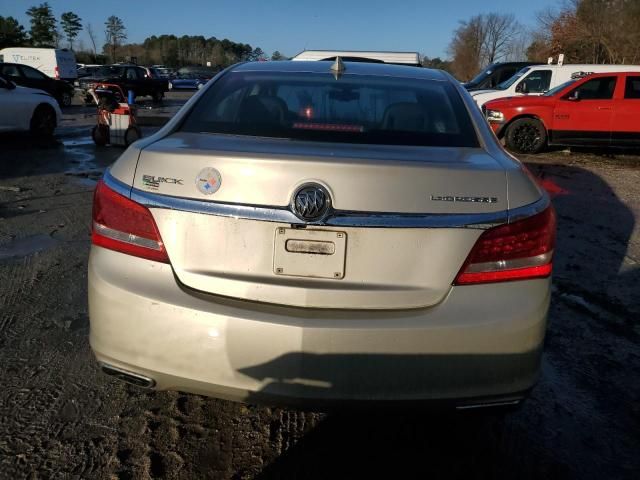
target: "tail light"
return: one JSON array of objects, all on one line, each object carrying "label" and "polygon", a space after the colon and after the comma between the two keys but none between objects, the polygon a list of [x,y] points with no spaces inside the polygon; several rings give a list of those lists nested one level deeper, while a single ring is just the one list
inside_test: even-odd
[{"label": "tail light", "polygon": [[98,184],[94,194],[92,235],[92,244],[130,255],[164,263],[169,263],[169,259],[156,224],[149,209],[119,194],[110,188],[101,180]]},{"label": "tail light", "polygon": [[54,69],[54,73],[55,79],[60,79],[59,67],[57,65]]},{"label": "tail light", "polygon": [[552,261],[556,230],[556,218],[554,209],[550,206],[542,212],[528,218],[489,229],[480,236],[470,253],[454,282],[455,285],[462,285],[549,277],[552,270]]}]

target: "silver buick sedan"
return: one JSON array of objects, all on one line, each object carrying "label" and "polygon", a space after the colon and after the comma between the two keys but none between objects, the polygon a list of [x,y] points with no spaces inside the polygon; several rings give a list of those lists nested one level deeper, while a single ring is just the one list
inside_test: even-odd
[{"label": "silver buick sedan", "polygon": [[105,174],[95,190],[89,272],[90,342],[103,371],[141,387],[187,391],[244,402],[313,407],[412,401],[444,403],[460,408],[513,404],[523,399],[538,377],[549,302],[556,218],[549,199],[524,166],[504,151],[473,102],[457,81],[444,72],[412,67],[344,61],[333,62],[258,62],[235,65],[216,76],[157,134],[132,144]]}]

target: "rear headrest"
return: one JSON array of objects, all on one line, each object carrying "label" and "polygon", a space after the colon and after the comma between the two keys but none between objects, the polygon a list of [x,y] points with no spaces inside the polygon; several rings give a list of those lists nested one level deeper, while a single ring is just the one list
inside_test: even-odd
[{"label": "rear headrest", "polygon": [[382,127],[387,130],[410,131],[422,131],[426,130],[428,121],[427,113],[418,103],[404,102],[399,102],[388,106],[383,115]]},{"label": "rear headrest", "polygon": [[238,118],[239,122],[252,123],[284,125],[286,103],[281,99],[276,97],[253,95],[244,99],[239,109]]}]

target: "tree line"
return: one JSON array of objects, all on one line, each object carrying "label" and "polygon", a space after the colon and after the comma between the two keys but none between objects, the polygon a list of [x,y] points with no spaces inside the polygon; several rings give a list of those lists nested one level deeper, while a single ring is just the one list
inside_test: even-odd
[{"label": "tree line", "polygon": [[640,62],[640,0],[573,0],[561,9],[548,9],[538,14],[537,25],[532,42],[527,52],[529,60],[544,61],[547,57],[565,53],[565,62],[576,63],[590,63],[635,64]]},{"label": "tree line", "polygon": [[132,43],[123,45],[120,51],[127,58],[135,57],[140,64],[162,64],[172,67],[177,67],[185,65],[206,65],[208,61],[214,66],[220,66],[224,67],[240,61],[264,60],[268,58],[260,47],[253,48],[250,44],[237,43],[227,39],[220,40],[215,37],[206,38],[202,36],[195,36],[155,35],[145,39],[142,43]]},{"label": "tree line", "polygon": [[448,50],[451,60],[446,66],[458,79],[465,81],[471,79],[485,66],[497,61],[529,61],[546,63],[549,57],[557,58],[560,53],[565,54],[565,63],[590,63],[634,64],[640,61],[640,0],[568,0],[559,8],[548,8],[537,15],[535,25],[528,27],[521,25],[511,13],[489,13],[474,15],[469,20],[461,21],[453,34]]},{"label": "tree line", "polygon": [[[261,48],[225,39],[220,40],[215,37],[162,35],[149,37],[141,43],[124,43],[127,39],[127,31],[122,19],[114,15],[108,17],[104,25],[104,41],[102,45],[94,27],[89,23],[83,26],[81,17],[71,11],[62,13],[58,21],[48,1],[36,6],[31,7],[25,12],[29,18],[30,27],[28,31],[13,17],[0,17],[0,48],[28,46],[51,48],[60,48],[65,47],[75,51],[77,61],[84,63],[102,63],[124,61],[136,58],[139,64],[164,64],[171,67],[180,67],[186,65],[205,65],[210,61],[212,66],[225,67],[238,61],[265,60],[280,60],[287,59],[277,50],[269,57]],[[82,42],[76,42],[78,35],[84,30],[90,42],[88,49]]]}]

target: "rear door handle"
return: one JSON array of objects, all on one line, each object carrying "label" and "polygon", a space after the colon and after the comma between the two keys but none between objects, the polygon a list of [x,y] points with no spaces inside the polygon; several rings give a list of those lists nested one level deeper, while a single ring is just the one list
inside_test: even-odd
[{"label": "rear door handle", "polygon": [[612,110],[612,108],[610,107],[597,107],[598,110]]}]

